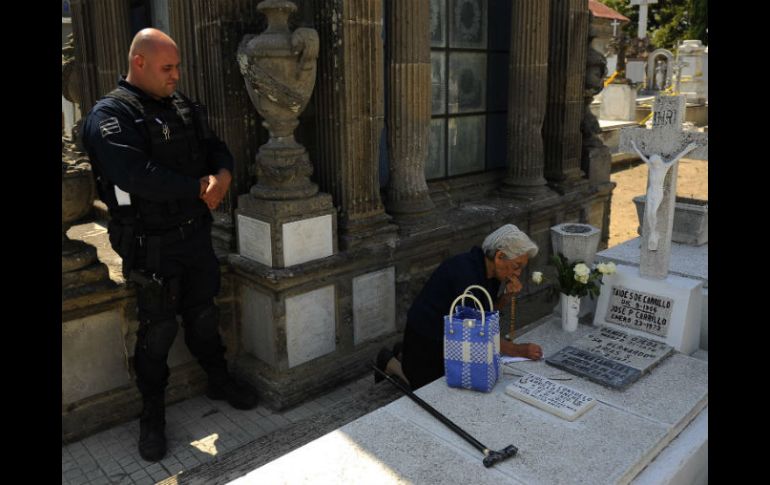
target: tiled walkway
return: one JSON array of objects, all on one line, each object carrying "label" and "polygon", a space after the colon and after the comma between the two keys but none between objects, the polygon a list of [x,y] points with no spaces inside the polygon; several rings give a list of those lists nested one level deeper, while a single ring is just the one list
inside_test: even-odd
[{"label": "tiled walkway", "polygon": [[62,484],[153,484],[222,455],[275,430],[328,409],[345,398],[369,388],[372,384],[371,373],[359,379],[312,400],[281,413],[275,413],[261,405],[252,410],[246,411],[235,410],[224,401],[212,401],[203,395],[168,406],[166,413],[166,434],[168,442],[168,453],[164,459],[156,463],[145,462],[139,455],[137,445],[139,430],[138,418],[129,422],[101,432],[62,447]]}]

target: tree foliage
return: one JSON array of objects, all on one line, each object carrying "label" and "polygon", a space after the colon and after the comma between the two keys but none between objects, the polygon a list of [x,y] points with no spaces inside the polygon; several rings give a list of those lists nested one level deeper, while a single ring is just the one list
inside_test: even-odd
[{"label": "tree foliage", "polygon": [[[648,6],[647,34],[650,41],[651,49],[662,48],[673,50],[682,41],[686,39],[699,39],[707,46],[708,0],[659,0],[659,2]],[[639,6],[630,4],[629,0],[598,0],[632,20],[622,28],[630,38],[636,38],[638,28]]]}]

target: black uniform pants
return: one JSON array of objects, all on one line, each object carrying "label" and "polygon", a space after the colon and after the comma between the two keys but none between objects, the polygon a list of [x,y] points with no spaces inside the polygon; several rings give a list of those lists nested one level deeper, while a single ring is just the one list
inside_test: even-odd
[{"label": "black uniform pants", "polygon": [[[137,385],[143,396],[155,396],[163,393],[168,382],[169,370],[167,363],[169,350],[175,339],[178,329],[176,316],[181,314],[185,335],[185,343],[207,373],[210,381],[227,379],[227,369],[222,342],[218,330],[219,314],[213,300],[220,290],[220,269],[211,242],[211,223],[207,222],[186,237],[160,246],[159,268],[155,271],[158,281],[137,287],[137,298],[139,326],[134,357],[134,365],[137,377]],[[147,260],[146,250],[137,253],[137,268],[144,268]]]},{"label": "black uniform pants", "polygon": [[443,340],[434,340],[426,337],[412,329],[407,322],[404,334],[402,356],[402,369],[410,384],[411,388],[415,390],[441,377],[445,374],[443,354]]}]

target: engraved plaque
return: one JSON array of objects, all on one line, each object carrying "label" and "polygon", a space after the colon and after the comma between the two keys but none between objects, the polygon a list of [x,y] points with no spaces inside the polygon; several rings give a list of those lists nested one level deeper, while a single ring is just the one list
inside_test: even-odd
[{"label": "engraved plaque", "polygon": [[353,308],[354,346],[386,333],[395,332],[395,267],[390,267],[382,270],[366,274],[353,278]]},{"label": "engraved plaque", "polygon": [[674,300],[672,299],[619,286],[612,286],[605,321],[641,331],[666,338],[668,334]]},{"label": "engraved plaque", "polygon": [[621,331],[613,328],[604,327],[599,329],[599,332],[590,334],[570,344],[574,347],[585,351],[640,370],[644,374],[655,365],[673,352],[673,347],[661,342]]},{"label": "engraved plaque", "polygon": [[546,363],[605,386],[617,389],[623,389],[640,378],[642,374],[638,369],[616,362],[571,346],[567,346],[551,357],[546,358]]},{"label": "engraved plaque", "polygon": [[270,224],[253,218],[238,214],[237,217],[238,249],[240,255],[268,266],[272,266],[272,254],[271,231]]},{"label": "engraved plaque", "polygon": [[573,421],[593,407],[596,403],[595,399],[583,393],[540,376],[529,374],[506,386],[505,393],[566,420]]}]

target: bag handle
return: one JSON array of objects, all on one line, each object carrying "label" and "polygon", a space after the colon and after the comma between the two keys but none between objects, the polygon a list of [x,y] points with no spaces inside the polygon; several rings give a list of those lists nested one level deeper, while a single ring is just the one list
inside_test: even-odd
[{"label": "bag handle", "polygon": [[[468,291],[475,288],[482,290],[485,295],[486,295],[490,305],[490,312],[494,311],[494,306],[493,301],[489,293],[483,286],[477,285],[469,285],[464,291],[463,295],[461,295],[463,299],[461,304],[464,305],[464,299],[465,295],[472,296],[474,295]],[[483,310],[483,305],[482,308]]]},{"label": "bag handle", "polygon": [[[479,300],[473,295],[469,293],[465,293],[459,296],[455,299],[450,307],[449,318],[450,316],[450,322],[454,312],[456,304],[462,299],[463,301],[466,296],[474,300],[479,308],[481,313],[481,321],[482,331],[481,335],[483,335],[483,331],[485,320],[485,315],[483,306]],[[449,329],[450,333],[454,333],[450,323]]]}]

